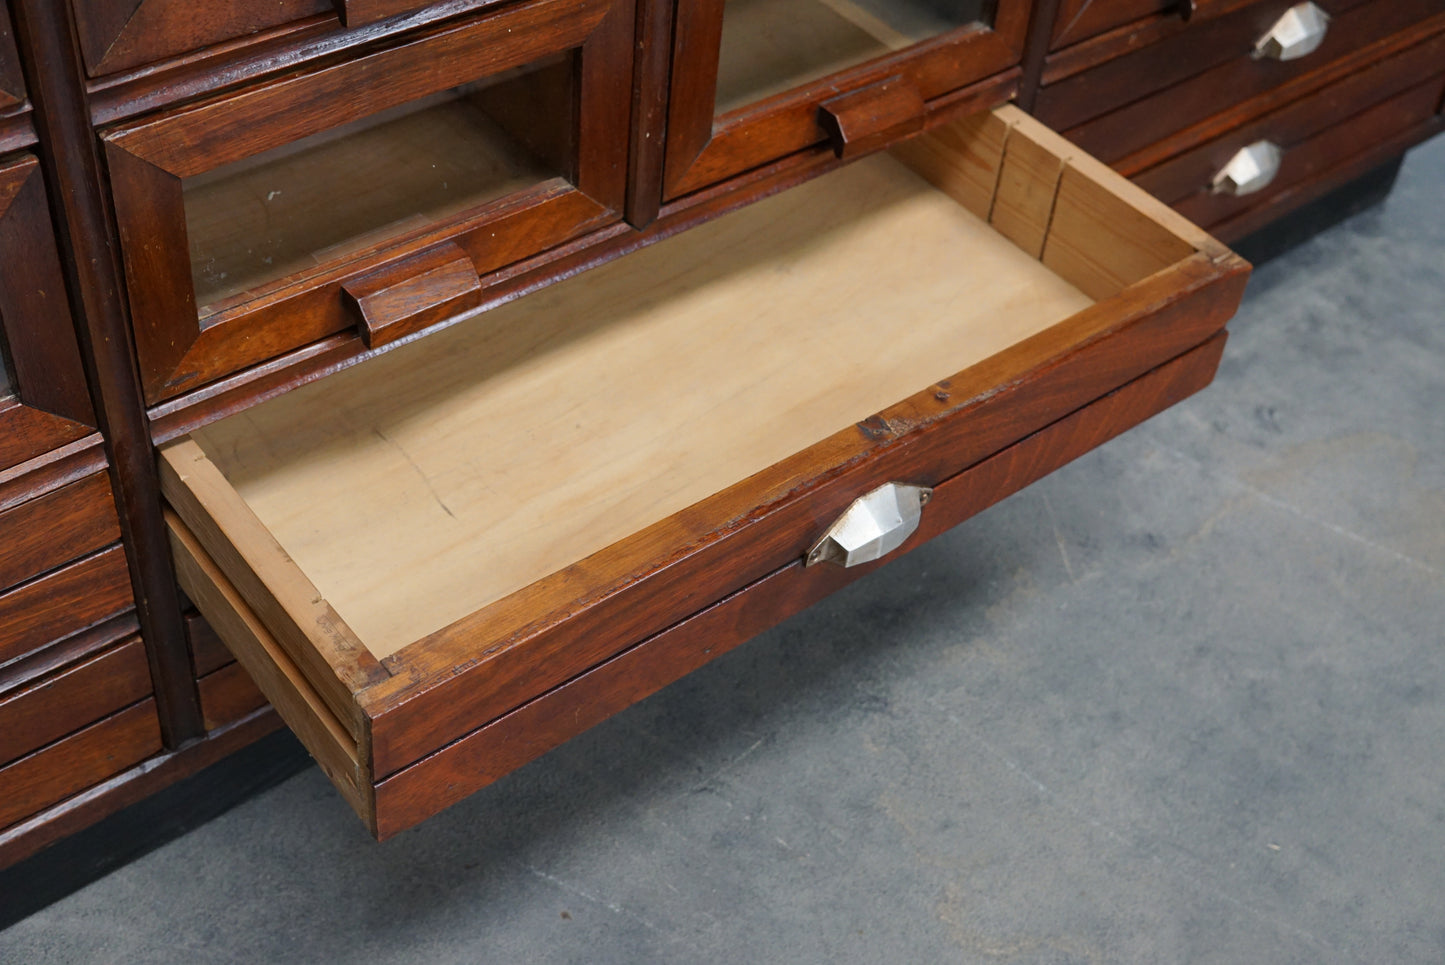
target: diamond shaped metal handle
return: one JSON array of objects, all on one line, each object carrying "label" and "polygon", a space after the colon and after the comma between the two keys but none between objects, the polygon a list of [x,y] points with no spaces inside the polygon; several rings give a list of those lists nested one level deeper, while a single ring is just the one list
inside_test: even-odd
[{"label": "diamond shaped metal handle", "polygon": [[933,494],[930,488],[890,482],[856,499],[810,550],[805,559],[806,567],[827,561],[846,568],[879,559],[898,548],[919,526],[922,507]]},{"label": "diamond shaped metal handle", "polygon": [[1212,179],[1211,186],[1212,193],[1239,196],[1251,194],[1268,186],[1278,174],[1283,156],[1283,150],[1268,140],[1261,140],[1240,149]]},{"label": "diamond shaped metal handle", "polygon": [[1325,38],[1330,17],[1313,2],[1304,2],[1289,8],[1256,44],[1254,50],[1254,57],[1289,61],[1305,56],[1317,49]]}]

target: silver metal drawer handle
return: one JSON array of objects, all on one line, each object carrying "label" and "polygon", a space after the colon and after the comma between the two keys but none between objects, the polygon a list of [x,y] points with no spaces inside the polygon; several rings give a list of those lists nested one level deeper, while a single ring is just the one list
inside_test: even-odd
[{"label": "silver metal drawer handle", "polygon": [[890,482],[856,499],[809,551],[805,559],[806,567],[823,562],[830,562],[846,568],[879,559],[900,546],[919,526],[922,507],[933,494],[930,488]]},{"label": "silver metal drawer handle", "polygon": [[1283,156],[1283,150],[1269,140],[1261,140],[1240,149],[1212,179],[1211,186],[1212,193],[1239,196],[1251,194],[1268,186],[1278,174]]},{"label": "silver metal drawer handle", "polygon": [[1313,2],[1304,2],[1289,8],[1256,44],[1254,50],[1254,57],[1290,61],[1307,55],[1317,49],[1325,38],[1330,16]]}]

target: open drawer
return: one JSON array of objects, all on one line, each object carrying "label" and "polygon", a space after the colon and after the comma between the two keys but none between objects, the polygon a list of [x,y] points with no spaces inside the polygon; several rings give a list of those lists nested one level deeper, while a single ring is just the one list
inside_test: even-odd
[{"label": "open drawer", "polygon": [[1244,261],[1014,108],[958,122],[639,251],[209,426],[164,448],[161,473],[181,585],[379,838],[410,826],[867,571],[809,552],[854,500],[890,482],[933,489],[905,550],[1209,382],[1249,269]]}]

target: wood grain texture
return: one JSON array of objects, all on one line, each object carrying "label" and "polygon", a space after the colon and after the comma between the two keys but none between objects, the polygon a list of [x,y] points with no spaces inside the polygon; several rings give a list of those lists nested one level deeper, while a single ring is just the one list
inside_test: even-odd
[{"label": "wood grain texture", "polygon": [[0,693],[0,764],[4,764],[54,741],[144,698],[152,692],[149,671],[142,643],[137,637],[67,668],[60,672],[15,691]]},{"label": "wood grain texture", "polygon": [[68,635],[78,632],[128,610],[135,605],[124,552],[119,545],[66,566],[0,594],[0,662],[6,662]]},{"label": "wood grain texture", "polygon": [[7,790],[0,798],[0,830],[110,777],[159,751],[161,744],[154,700],[148,698],[123,711],[89,726],[57,742],[0,768],[0,785]]},{"label": "wood grain texture", "polygon": [[[1268,140],[1288,151],[1333,125],[1419,83],[1445,61],[1445,34],[1440,34],[1412,48],[1353,73],[1307,97],[1298,99],[1134,176],[1134,182],[1170,204],[1177,204],[1192,196],[1208,194],[1213,177],[1238,150],[1258,140]],[[1217,221],[1218,217],[1204,219],[1202,223]],[[1226,203],[1241,199],[1225,198]]]},{"label": "wood grain texture", "polygon": [[387,18],[414,12],[428,4],[429,0],[332,0],[339,12],[343,24],[349,28],[354,28],[377,22]]},{"label": "wood grain texture", "polygon": [[48,149],[41,159],[47,183],[54,187],[53,207],[59,239],[68,256],[63,261],[67,291],[76,313],[75,327],[99,426],[103,431],[137,613],[146,641],[161,732],[167,746],[178,746],[203,732],[188,662],[175,583],[168,562],[153,449],[134,362],[135,351],[120,294],[121,282],[96,138],[90,125],[76,36],[67,5],[49,0],[15,0],[23,48],[28,52],[30,92],[36,104],[36,123]]},{"label": "wood grain texture", "polygon": [[239,662],[233,662],[198,679],[198,688],[204,721],[208,730],[213,730],[239,720],[267,704],[267,700]]},{"label": "wood grain texture", "polygon": [[[877,567],[881,562],[849,570],[833,567],[805,568],[795,561],[697,614],[597,666],[376,785],[378,836],[384,839],[415,824],[685,675]],[[1213,377],[1224,343],[1223,334],[936,486],[919,530],[896,554],[905,553],[1206,385]]]},{"label": "wood grain texture", "polygon": [[[656,522],[1083,308],[1088,302],[1024,254],[990,241],[989,228],[892,160],[856,165],[502,308],[469,324],[202,430],[193,438],[364,645],[380,658],[571,565]],[[340,473],[350,481],[341,494],[329,483]]]},{"label": "wood grain texture", "polygon": [[7,589],[78,557],[91,553],[120,539],[120,531],[107,475],[101,471],[0,513],[0,590]]},{"label": "wood grain texture", "polygon": [[280,645],[178,517],[168,517],[178,581],[208,616],[209,621],[256,684],[365,823],[373,826],[372,797],[364,732],[359,742],[333,713],[288,654],[287,649]]},{"label": "wood grain texture", "polygon": [[1039,258],[1050,233],[1054,202],[1059,190],[1059,181],[1072,150],[1063,154],[1056,153],[1037,139],[1032,131],[1011,128],[1007,139],[988,220],[994,228],[1032,258]]},{"label": "wood grain texture", "polygon": [[[818,123],[818,105],[823,101],[897,75],[913,86],[928,103],[1016,65],[1021,60],[1029,16],[1029,4],[1006,0],[997,5],[992,28],[974,25],[879,56],[715,118],[720,98],[714,82],[724,24],[721,0],[682,0],[674,42],[663,198],[674,199],[825,140],[827,133]],[[769,42],[763,20],[764,36],[733,42],[745,52],[750,44]]]},{"label": "wood grain texture", "polygon": [[[402,44],[370,51],[354,59],[300,72],[125,127],[105,136],[146,397],[152,402],[354,325],[341,301],[339,288],[351,277],[375,271],[388,262],[451,239],[471,254],[478,274],[494,271],[503,252],[514,260],[554,246],[620,216],[626,198],[628,114],[632,97],[630,59],[633,31],[631,6],[620,2],[541,0],[465,22],[441,25]],[[500,73],[578,47],[576,84],[566,87],[578,99],[575,152],[566,169],[575,172],[575,188],[556,178],[430,221],[358,239],[351,249],[322,264],[310,264],[221,301],[201,320],[189,249],[183,180],[458,85]],[[237,206],[221,203],[217,209],[231,213]]]},{"label": "wood grain texture", "polygon": [[[1274,7],[1250,8],[1240,13],[1238,33],[1191,45],[1186,49],[1146,50],[1041,92],[1037,105],[1038,116],[1086,151],[1107,162],[1116,161],[1230,106],[1258,96],[1399,33],[1443,12],[1439,0],[1379,0],[1337,13],[1320,47],[1308,56],[1287,62],[1253,58],[1249,53],[1253,40],[1273,23],[1251,15]],[[1141,98],[1136,77],[1160,74],[1175,82],[1168,86],[1159,83],[1157,95]],[[1199,50],[1217,51],[1228,56],[1206,57]],[[1193,64],[1188,74],[1173,63]],[[1132,78],[1136,81],[1122,85],[1116,78]]]},{"label": "wood grain texture", "polygon": [[235,0],[231,2],[198,4],[190,0],[67,0],[73,4],[86,68],[91,77],[109,74],[261,31],[285,23],[334,12],[333,0]]},{"label": "wood grain texture", "polygon": [[279,717],[268,707],[172,752],[157,753],[124,770],[0,831],[0,868],[8,868],[66,837],[93,825],[108,816],[153,794],[251,744],[282,726]]},{"label": "wood grain texture", "polygon": [[822,113],[820,120],[827,132],[837,155],[846,160],[858,157],[923,130],[926,106],[917,90],[901,78],[890,78],[878,83],[824,102],[819,106]]},{"label": "wood grain texture", "polygon": [[185,617],[186,634],[192,657],[192,663],[196,677],[199,678],[235,661],[235,657],[230,652],[203,616],[194,611],[189,611]]},{"label": "wood grain texture", "polygon": [[[291,661],[295,662],[355,744],[364,737],[365,723],[352,695],[387,676],[386,671],[224,477],[196,443],[189,439],[170,444],[161,450],[161,484],[167,501],[213,558],[274,633]],[[217,614],[203,609],[215,629],[235,652],[235,643],[217,623]],[[192,586],[182,583],[194,602],[199,602]],[[172,522],[172,555],[179,551]]]},{"label": "wood grain texture", "polygon": [[452,242],[396,262],[378,272],[344,283],[343,292],[359,317],[363,340],[370,349],[436,324],[450,316],[478,307],[481,300],[480,282],[471,260],[463,250]]}]

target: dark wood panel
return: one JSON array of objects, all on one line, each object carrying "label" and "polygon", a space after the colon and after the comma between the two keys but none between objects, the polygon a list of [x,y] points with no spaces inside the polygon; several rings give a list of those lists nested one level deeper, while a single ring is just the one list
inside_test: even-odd
[{"label": "dark wood panel", "polygon": [[233,662],[202,677],[198,682],[202,710],[207,729],[212,730],[237,720],[265,705],[267,701],[245,670],[238,662]]},{"label": "dark wood panel", "polygon": [[162,750],[154,700],[147,699],[119,713],[14,762],[0,769],[0,786],[6,789],[0,797],[0,828],[4,828],[116,774]]},{"label": "dark wood panel", "polygon": [[[1061,84],[1056,95],[1047,87],[1038,100],[1039,115],[1080,147],[1109,164],[1183,128],[1198,123],[1232,105],[1257,96],[1442,13],[1442,0],[1380,0],[1340,14],[1332,21],[1324,42],[1311,54],[1288,63],[1250,57],[1252,39],[1240,49],[1228,48],[1229,56],[1149,97],[1136,101],[1139,91],[1115,89],[1100,82],[1102,76],[1155,76],[1151,72],[1169,73],[1166,60],[1151,50]],[[1178,50],[1165,52],[1185,63],[1192,55]]]},{"label": "dark wood panel", "polygon": [[[245,748],[282,727],[279,719],[268,707],[173,752],[162,752],[25,819],[0,832],[0,868],[10,868],[69,835],[73,835]],[[149,815],[148,829],[165,822],[185,824],[184,815],[162,813]],[[294,756],[287,761],[286,774],[295,771]],[[234,795],[223,793],[223,800],[235,801]]]},{"label": "dark wood panel", "polygon": [[0,595],[0,663],[4,663],[47,644],[117,615],[135,606],[123,547],[114,546]]},{"label": "dark wood panel", "polygon": [[200,678],[236,660],[202,615],[191,610],[185,617],[186,634],[190,647],[195,675]]},{"label": "dark wood panel", "polygon": [[0,694],[0,764],[11,761],[140,700],[150,694],[151,688],[148,666],[141,641],[133,639],[66,669],[46,679],[9,694]]},{"label": "dark wood panel", "polygon": [[[787,559],[801,556],[821,525],[837,516],[856,495],[900,477],[929,485],[994,452],[1210,337],[1234,313],[1248,272],[1242,261],[1220,266],[1199,254],[1083,312],[1067,334],[1052,329],[1021,345],[1020,352],[1047,354],[1050,343],[1062,357],[1041,369],[1023,369],[1008,352],[970,372],[968,382],[890,409],[857,430],[858,451],[843,469],[815,479],[837,454],[827,452],[819,465],[802,465],[802,458],[772,468],[791,482],[790,497],[759,511],[752,488],[738,486],[699,508],[702,518],[747,519],[747,525],[731,526],[707,535],[660,567],[641,565],[656,550],[639,537],[637,575],[598,595],[585,610],[564,609],[535,616],[528,627],[477,661],[474,636],[496,633],[479,615],[464,619],[386,659],[396,672],[435,675],[423,701],[413,691],[371,708],[374,774],[387,775],[537,694],[771,571]],[[1108,330],[1078,346],[1072,341],[1092,320]]]},{"label": "dark wood panel", "polygon": [[1377,144],[1386,142],[1432,118],[1443,84],[1437,79],[1403,92],[1319,132],[1281,146],[1285,148],[1279,172],[1269,186],[1254,194],[1238,197],[1199,189],[1173,203],[1176,209],[1201,225],[1211,226],[1259,205],[1268,198],[1309,180]]},{"label": "dark wood panel", "polygon": [[[1186,20],[1195,16],[1195,0],[1061,0],[1058,14],[1050,40],[1050,50],[1066,46],[1123,25],[1155,15],[1172,14]],[[1196,4],[1204,8],[1208,1]]]},{"label": "dark wood panel", "polygon": [[117,541],[120,533],[108,477],[102,471],[0,513],[0,591]]},{"label": "dark wood panel", "polygon": [[1445,62],[1445,34],[1386,61],[1379,62],[1309,96],[1270,113],[1134,177],[1133,181],[1171,205],[1193,194],[1207,191],[1214,175],[1240,149],[1259,140],[1267,140],[1288,151],[1319,132],[1387,98],[1417,84]]},{"label": "dark wood panel", "polygon": [[[880,566],[885,560],[847,570],[826,565],[806,569],[798,560],[468,735],[377,785],[378,837],[386,838],[420,821],[733,648],[771,626]],[[895,554],[903,554],[1206,385],[1212,378],[1225,342],[1223,334],[935,487],[919,529]]]}]

